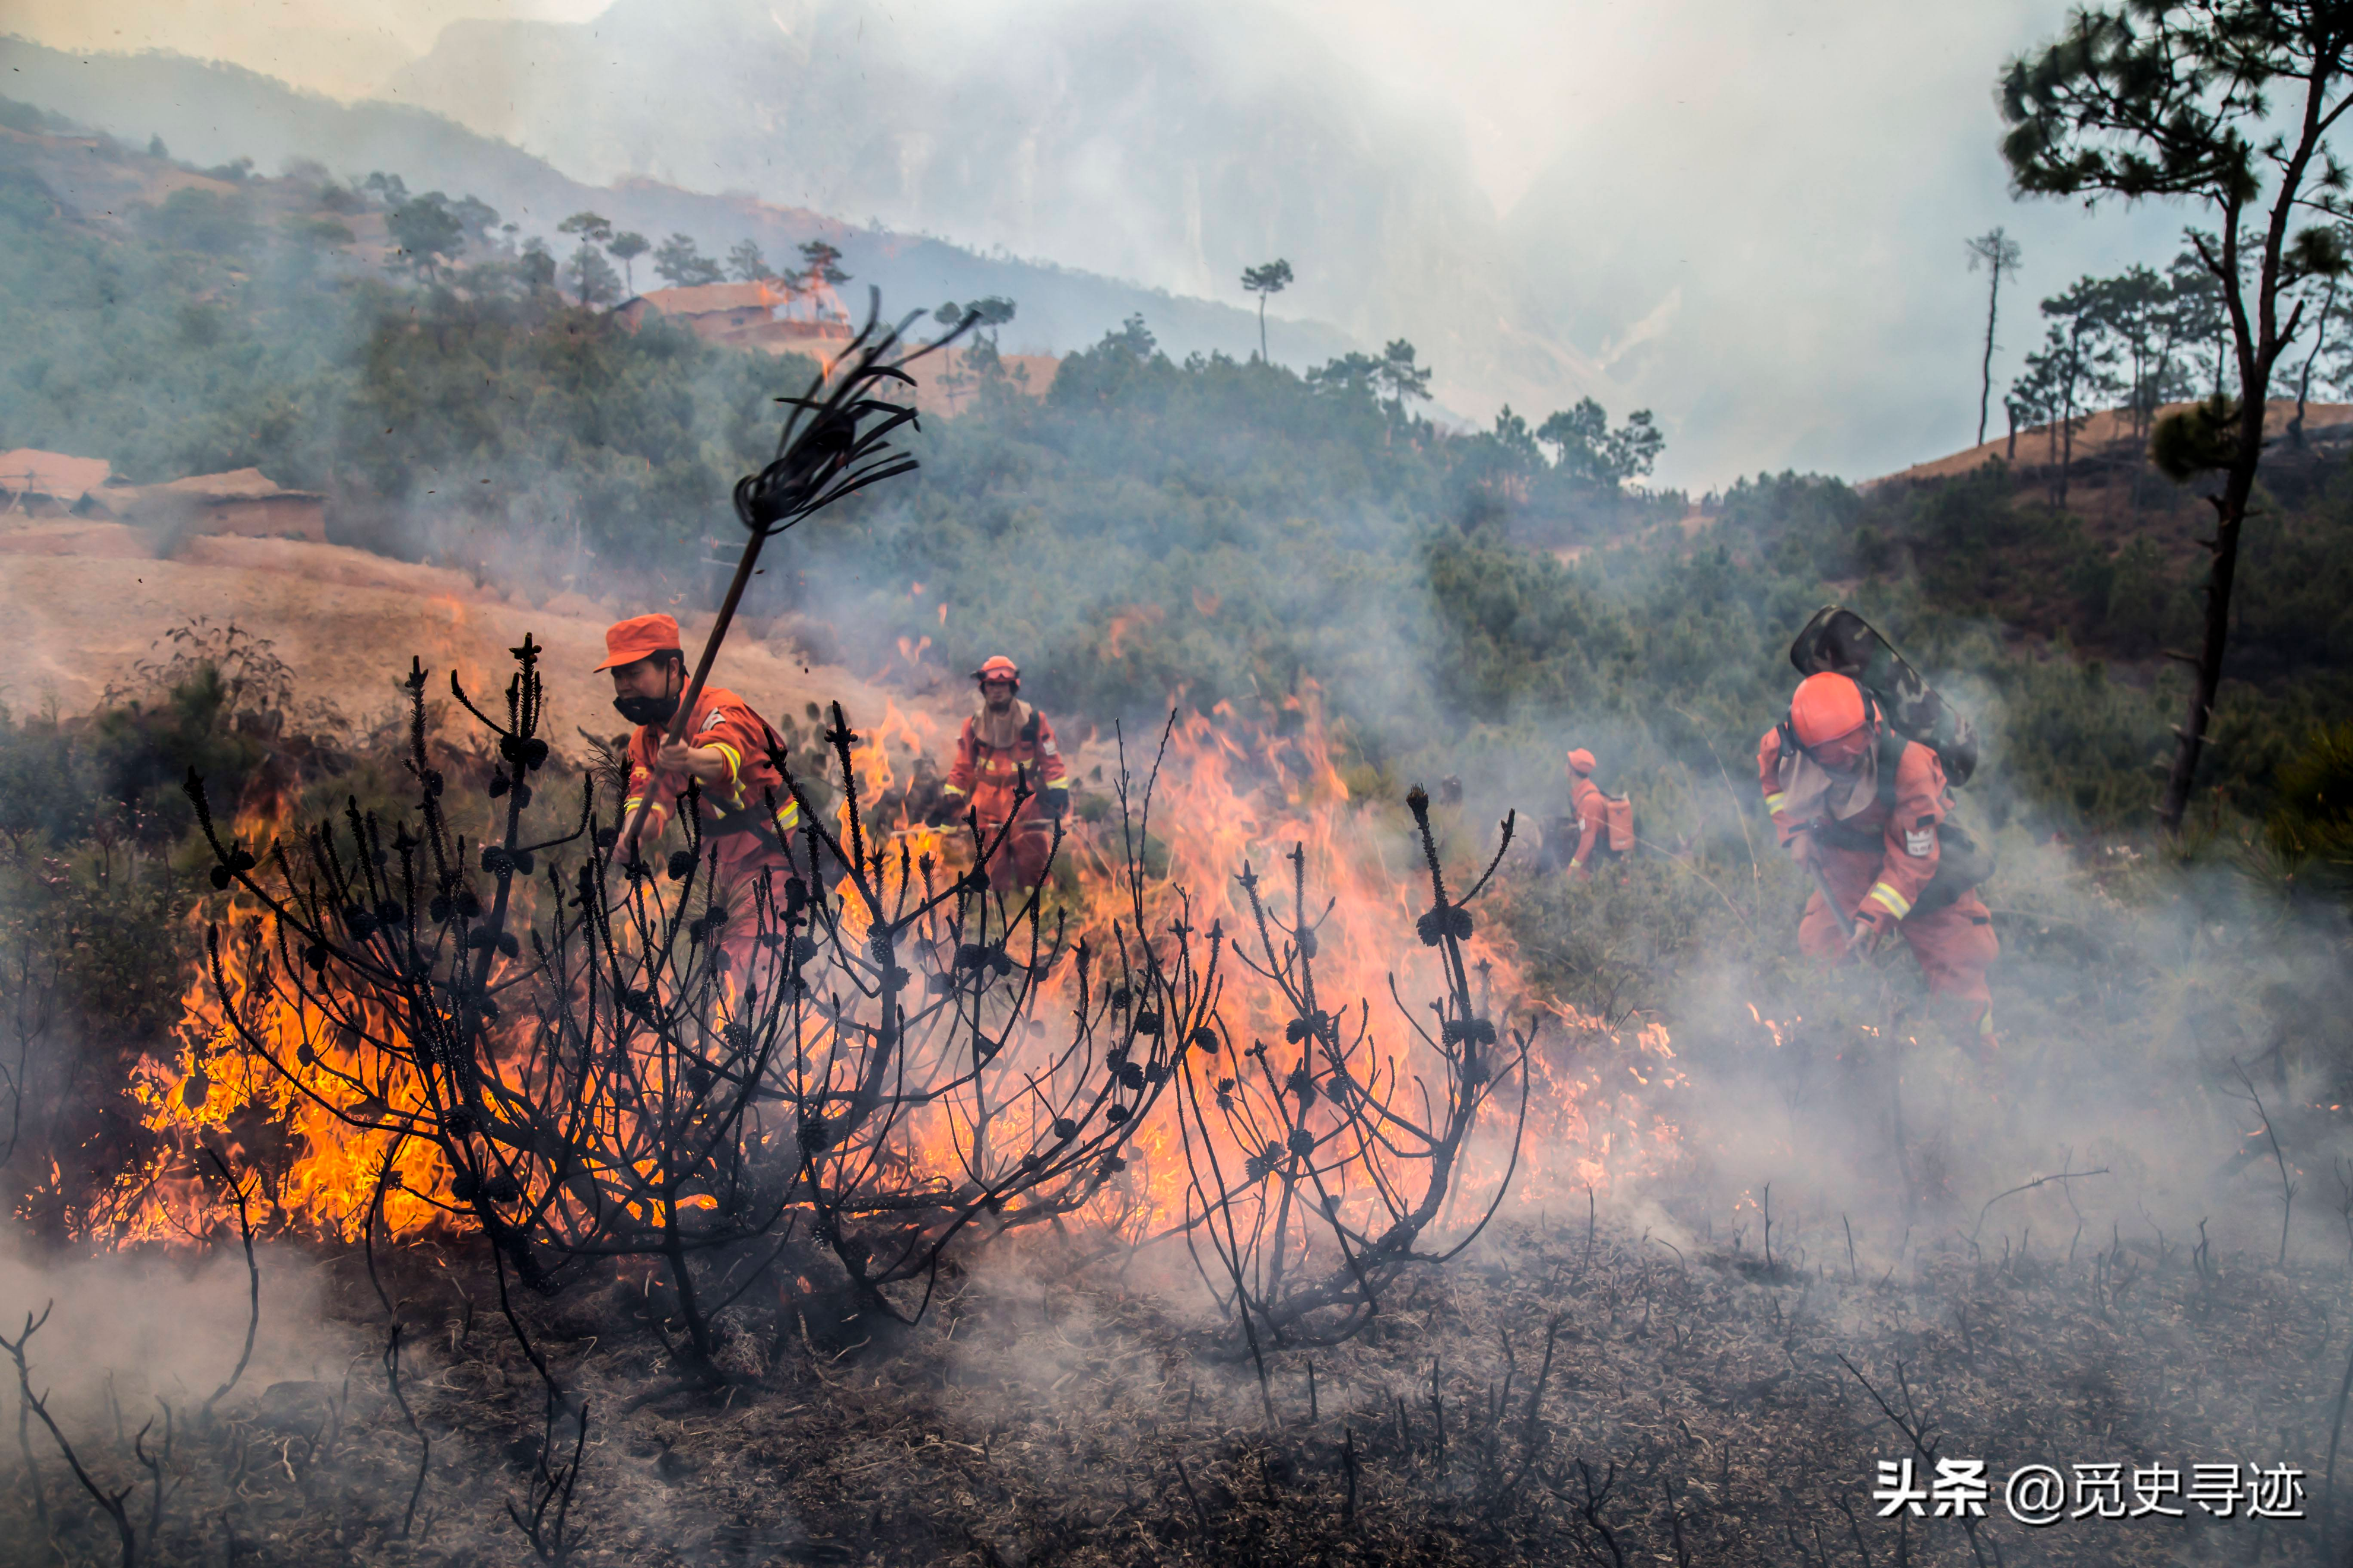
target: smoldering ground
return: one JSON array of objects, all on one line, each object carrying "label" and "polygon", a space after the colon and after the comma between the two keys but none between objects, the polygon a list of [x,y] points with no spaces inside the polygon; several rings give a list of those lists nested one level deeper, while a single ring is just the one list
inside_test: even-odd
[{"label": "smoldering ground", "polygon": [[[1343,1346],[1282,1353],[1271,1373],[1271,1424],[1252,1372],[1151,1279],[1106,1279],[1052,1245],[1027,1246],[953,1285],[934,1321],[881,1345],[819,1289],[734,1324],[747,1381],[724,1395],[680,1389],[647,1352],[626,1289],[533,1310],[533,1327],[589,1413],[570,1532],[575,1562],[1268,1562],[1306,1553],[1384,1562],[1799,1561],[1968,1560],[1969,1541],[1953,1521],[1875,1521],[1862,1496],[1877,1459],[1905,1447],[1873,1395],[1912,1421],[1932,1453],[2010,1463],[2090,1457],[2158,1463],[2288,1452],[2277,1425],[2329,1391],[2336,1336],[2325,1323],[2337,1279],[2086,1248],[2083,1260],[1915,1251],[1902,1271],[1815,1250],[1817,1226],[1798,1221],[1766,1264],[1759,1241],[1687,1249],[1604,1219],[1595,1226],[1509,1224],[1457,1268],[1398,1292],[1374,1331]],[[436,1455],[412,1528],[399,1531],[419,1446],[375,1379],[318,1379],[222,1403],[217,1427],[178,1429],[156,1537],[132,1495],[144,1561],[515,1561],[527,1553],[502,1505],[526,1498],[547,1436],[537,1379],[512,1346],[439,1279],[396,1294],[417,1333],[406,1393]],[[2295,1560],[2301,1526],[2094,1520],[2031,1536],[1998,1521],[1978,1527],[2011,1561],[2243,1561],[2263,1546]],[[44,1524],[11,1489],[22,1560],[112,1560],[116,1549],[45,1458],[51,1518]],[[102,1487],[143,1478],[100,1408],[75,1435]]]},{"label": "smoldering ground", "polygon": [[[550,1413],[533,1373],[494,1319],[496,1283],[461,1252],[386,1259],[406,1363],[405,1414],[385,1374],[386,1317],[349,1255],[320,1260],[320,1315],[347,1339],[350,1386],[312,1368],[223,1401],[218,1441],[182,1427],[148,1552],[458,1557],[527,1551],[505,1504],[529,1513],[544,1473],[570,1482],[570,1554],[654,1561],[1240,1560],[1330,1549],[1398,1560],[1590,1561],[1616,1551],[1829,1561],[1974,1549],[1952,1521],[1874,1521],[1865,1494],[1878,1459],[1919,1450],[2012,1463],[2297,1464],[2321,1485],[2335,1424],[2342,1205],[2318,1201],[2328,1121],[2295,1121],[2326,1069],[2304,1045],[2328,1013],[2337,915],[2271,898],[2242,876],[2134,866],[2099,876],[2021,829],[1993,893],[2010,957],[1997,975],[2004,1057],[1989,1070],[1967,1063],[1898,949],[1874,972],[1821,974],[1788,950],[1803,885],[1785,860],[1639,857],[1617,881],[1520,877],[1509,921],[1531,966],[1572,995],[1611,981],[1609,943],[1688,918],[1696,957],[1662,940],[1620,996],[1667,1019],[1675,1056],[1645,1100],[1672,1129],[1668,1155],[1621,1163],[1605,1148],[1589,1202],[1524,1203],[1456,1266],[1395,1293],[1368,1333],[1345,1346],[1276,1348],[1263,1388],[1174,1243],[1108,1270],[1087,1238],[968,1265],[932,1324],[893,1336],[860,1326],[815,1250],[781,1268],[779,1294],[721,1325],[734,1388],[681,1389],[648,1331],[659,1303],[618,1283],[520,1308],[586,1413]],[[2211,1518],[2028,1534],[1997,1519],[1983,1538],[2028,1561],[2240,1560],[2255,1539],[2299,1552],[2307,1525]],[[35,1447],[68,1555],[111,1550],[106,1526]],[[82,1407],[79,1440],[110,1489],[149,1475],[101,1405]],[[1556,1024],[1544,1045],[1567,1064],[1609,1059],[1596,1031]],[[1472,780],[1447,850],[1492,846]],[[2242,1158],[2267,1116],[2283,1140],[2279,1162]],[[236,1423],[280,1439],[268,1479]],[[2297,1205],[2280,1258],[2281,1163]],[[224,1362],[237,1341],[234,1315],[216,1327]]]}]

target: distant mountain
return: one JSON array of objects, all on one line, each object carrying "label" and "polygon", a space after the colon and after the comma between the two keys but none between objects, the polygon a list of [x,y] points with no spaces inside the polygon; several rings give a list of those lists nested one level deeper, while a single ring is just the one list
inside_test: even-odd
[{"label": "distant mountain", "polygon": [[[1392,100],[1304,29],[1220,0],[1040,0],[1014,7],[976,5],[954,35],[900,25],[883,0],[618,0],[593,22],[459,22],[389,82],[388,93],[531,150],[576,177],[600,183],[635,174],[684,186],[748,190],[766,199],[1055,261],[1201,298],[1240,300],[1242,268],[1282,256],[1298,280],[1274,306],[1332,321],[1368,346],[1405,336],[1435,368],[1441,397],[1481,413],[1505,398],[1542,412],[1596,384],[1590,369],[1548,337],[1506,257],[1495,214],[1476,184],[1456,125]],[[1295,364],[1315,358],[1279,316],[1270,333],[1274,357]]]},{"label": "distant mountain", "polygon": [[[566,175],[531,153],[415,106],[377,101],[345,105],[244,69],[166,53],[74,56],[11,38],[0,40],[0,92],[140,144],[159,134],[175,157],[207,165],[248,157],[265,171],[308,160],[346,177],[380,170],[399,174],[412,189],[477,195],[529,234],[556,240],[555,226],[565,216],[588,207],[658,240],[675,230],[691,234],[712,256],[750,237],[775,260],[791,260],[799,242],[822,237],[839,247],[853,281],[844,292],[853,307],[862,304],[864,285],[878,285],[892,312],[996,294],[1016,300],[1019,315],[1003,333],[1005,348],[1061,353],[1088,344],[1138,312],[1172,353],[1219,351],[1239,356],[1256,351],[1258,326],[1253,312],[1067,268],[995,255],[877,226],[853,226],[819,212],[735,195],[702,195],[642,178],[603,188]],[[1365,344],[1324,321],[1292,321],[1278,327],[1277,358],[1312,364]],[[642,258],[639,286],[655,282]]]}]

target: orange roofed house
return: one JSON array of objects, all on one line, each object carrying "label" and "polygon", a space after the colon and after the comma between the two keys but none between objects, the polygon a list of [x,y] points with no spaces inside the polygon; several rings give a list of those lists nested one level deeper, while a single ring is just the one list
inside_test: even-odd
[{"label": "orange roofed house", "polygon": [[159,485],[135,486],[113,477],[108,460],[22,448],[0,454],[0,527],[46,519],[76,518],[165,528],[180,535],[219,534],[292,538],[324,543],[323,498],[315,492],[286,489],[252,468],[225,473],[187,477]]},{"label": "orange roofed house", "polygon": [[[819,314],[810,296],[793,292],[780,279],[754,281],[710,284],[653,290],[623,302],[614,312],[635,330],[652,313],[670,318],[706,340],[775,353],[808,352],[823,356],[831,348],[848,341],[852,332],[846,321]],[[780,312],[797,301],[811,303],[814,320],[790,319]]]},{"label": "orange roofed house", "polygon": [[83,458],[30,448],[20,448],[0,453],[0,516],[41,518],[90,514],[99,507],[95,495],[111,484],[111,465],[106,459]]},{"label": "orange roofed house", "polygon": [[[625,301],[613,311],[634,330],[656,313],[681,322],[705,340],[779,353],[802,352],[828,363],[853,334],[829,289],[809,293],[793,290],[782,279],[658,289]],[[925,410],[955,415],[972,405],[979,379],[966,358],[967,349],[959,348],[913,361],[904,366],[916,383],[910,395]],[[1015,390],[1043,398],[1061,363],[1053,355],[999,355],[999,364]],[[808,320],[786,314],[794,306],[805,309]],[[910,334],[920,339],[929,326]]]},{"label": "orange roofed house", "polygon": [[284,489],[256,468],[248,468],[222,473],[187,477],[163,484],[124,490],[118,498],[101,501],[120,520],[169,528],[185,535],[226,535],[299,539],[317,543],[326,542],[323,522],[324,500],[319,493]]}]

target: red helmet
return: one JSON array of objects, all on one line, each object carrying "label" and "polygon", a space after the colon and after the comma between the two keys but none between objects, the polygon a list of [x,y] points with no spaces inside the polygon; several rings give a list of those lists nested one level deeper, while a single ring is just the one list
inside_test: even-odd
[{"label": "red helmet", "polygon": [[1590,752],[1582,748],[1568,751],[1566,761],[1570,769],[1582,775],[1589,775],[1596,767],[1596,759]]},{"label": "red helmet", "polygon": [[1008,658],[1001,654],[989,657],[973,674],[975,679],[983,683],[994,680],[1008,681],[1018,687],[1020,677],[1018,667]]},{"label": "red helmet", "polygon": [[1868,722],[1871,710],[1862,688],[1850,677],[1831,672],[1821,672],[1808,677],[1797,689],[1788,711],[1791,732],[1801,746],[1812,749],[1852,735]]}]

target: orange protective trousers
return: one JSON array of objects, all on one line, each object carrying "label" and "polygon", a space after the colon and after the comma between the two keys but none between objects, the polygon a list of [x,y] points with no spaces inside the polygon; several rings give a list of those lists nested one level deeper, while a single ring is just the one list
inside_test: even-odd
[{"label": "orange protective trousers", "polygon": [[[993,879],[1009,874],[1018,888],[1026,890],[1041,885],[1053,850],[1051,824],[1026,815],[1016,819],[1010,832],[987,864]],[[981,842],[986,846],[1004,827],[1001,822],[995,824],[983,823],[980,827]]]},{"label": "orange protective trousers", "polygon": [[[1943,908],[1905,917],[1896,927],[1919,962],[1931,994],[1950,996],[1967,1004],[1979,1037],[1988,1046],[1993,1044],[1988,968],[2000,952],[1989,910],[1973,889]],[[1883,859],[1879,852],[1835,848],[1817,843],[1811,851],[1830,888],[1844,910],[1854,910],[1880,874]],[[1845,957],[1847,939],[1839,921],[1817,888],[1805,907],[1799,931],[1800,948],[1810,957],[1836,961]]]},{"label": "orange protective trousers", "polygon": [[[779,910],[785,901],[785,881],[797,871],[787,855],[764,847],[732,860],[722,857],[716,879],[709,884],[716,894],[715,901],[729,911],[730,918],[720,929],[718,953],[729,996],[741,996],[747,985],[757,985],[765,995],[770,977],[781,968],[776,951],[758,942],[764,928],[757,906],[757,890],[764,872],[771,876],[770,898]],[[772,912],[765,925],[768,931],[779,931],[778,918]],[[707,879],[712,873],[707,860],[699,875]]]}]

